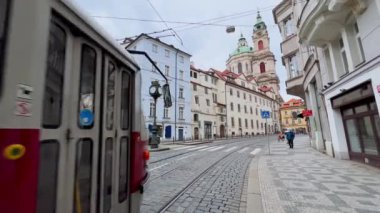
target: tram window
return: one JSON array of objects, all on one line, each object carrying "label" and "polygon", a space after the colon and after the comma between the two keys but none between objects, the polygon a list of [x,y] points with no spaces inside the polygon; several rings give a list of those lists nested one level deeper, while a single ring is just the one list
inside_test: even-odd
[{"label": "tram window", "polygon": [[121,105],[121,127],[123,130],[128,129],[129,125],[129,110],[130,90],[129,92],[130,84],[130,76],[126,72],[122,72],[122,78]]},{"label": "tram window", "polygon": [[56,207],[57,181],[58,168],[59,156],[59,145],[58,141],[54,140],[46,140],[41,142],[40,147],[39,169],[38,184],[38,189],[37,212],[55,212]]},{"label": "tram window", "polygon": [[106,122],[106,126],[107,130],[111,130],[113,129],[114,117],[114,108],[115,88],[115,67],[113,63],[109,62],[108,69],[107,91],[107,101]]},{"label": "tram window", "polygon": [[127,173],[128,169],[128,138],[126,137],[122,137],[120,140],[120,153],[119,172],[119,202],[123,202],[127,197],[128,190],[127,186],[128,182],[128,177]]},{"label": "tram window", "polygon": [[81,63],[80,86],[80,91],[79,98],[80,96],[79,109],[79,124],[80,128],[92,128],[94,124],[94,120],[95,88],[96,66],[96,53],[94,49],[89,46],[84,44],[82,47]]},{"label": "tram window", "polygon": [[91,182],[92,152],[92,140],[88,138],[80,140],[77,145],[76,156],[75,180],[74,185],[74,201],[73,199],[74,207],[74,213],[85,213],[90,212],[91,206]]},{"label": "tram window", "polygon": [[0,85],[1,87],[2,80],[3,62],[5,54],[5,43],[7,31],[7,25],[9,13],[9,9],[10,1],[6,0],[0,0]]},{"label": "tram window", "polygon": [[104,177],[104,181],[103,204],[104,208],[103,212],[108,213],[111,207],[112,185],[112,177],[113,149],[113,140],[112,138],[108,138],[106,139],[105,148],[105,162]]},{"label": "tram window", "polygon": [[56,24],[52,22],[50,26],[50,30],[48,51],[47,64],[47,68],[45,76],[45,87],[44,92],[43,107],[42,124],[44,128],[57,128],[61,125],[63,92],[64,78],[65,59],[66,37],[65,31]]}]

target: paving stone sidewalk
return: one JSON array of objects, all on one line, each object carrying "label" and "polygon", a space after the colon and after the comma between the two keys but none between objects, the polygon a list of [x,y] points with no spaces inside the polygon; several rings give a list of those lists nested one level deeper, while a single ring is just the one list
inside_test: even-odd
[{"label": "paving stone sidewalk", "polygon": [[290,150],[288,146],[285,142],[276,143],[278,142],[271,143],[271,156],[265,155],[260,157],[258,165],[258,173],[264,212],[271,213],[317,213],[325,212],[330,213],[335,212],[364,213],[380,213],[380,170],[366,165],[346,160],[338,160],[318,152],[311,148],[307,137],[302,136],[295,139],[294,146],[294,150]]}]

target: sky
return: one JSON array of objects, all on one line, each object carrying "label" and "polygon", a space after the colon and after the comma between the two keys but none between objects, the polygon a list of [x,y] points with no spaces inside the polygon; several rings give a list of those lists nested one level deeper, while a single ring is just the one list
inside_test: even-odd
[{"label": "sky", "polygon": [[[194,0],[190,1],[178,0],[71,0],[81,8],[84,13],[100,24],[111,37],[118,39],[135,36],[140,34],[161,31],[168,28],[173,28],[175,32],[178,36],[168,36],[159,38],[165,42],[171,44],[184,51],[192,55],[191,61],[193,61],[196,67],[207,70],[210,68],[224,70],[229,53],[233,52],[237,46],[237,42],[241,33],[245,36],[250,46],[252,46],[252,34],[253,26],[256,22],[257,10],[260,10],[264,22],[266,23],[270,38],[270,47],[276,58],[276,72],[280,79],[281,94],[285,101],[289,100],[292,96],[286,94],[285,83],[287,76],[285,68],[282,64],[281,59],[281,52],[280,48],[281,38],[277,25],[275,25],[273,18],[272,9],[282,0],[228,0]],[[127,19],[161,20],[176,22],[198,22],[231,15],[233,14],[241,14],[226,18],[214,24],[223,25],[223,26],[196,25],[184,26],[180,23],[169,23],[128,20]],[[152,37],[170,35],[175,34],[170,31],[165,31],[157,34],[152,34]],[[226,25],[235,25],[235,33],[226,33]],[[117,17],[115,18],[103,18],[105,17]],[[209,21],[202,23],[211,23]]]}]

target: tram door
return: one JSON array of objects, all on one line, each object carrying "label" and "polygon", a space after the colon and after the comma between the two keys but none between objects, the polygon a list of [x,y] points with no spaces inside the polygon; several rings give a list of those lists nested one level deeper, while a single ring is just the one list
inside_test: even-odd
[{"label": "tram door", "polygon": [[71,92],[68,94],[71,99],[70,106],[70,121],[69,132],[67,133],[69,150],[65,175],[67,179],[66,184],[66,195],[68,208],[66,212],[83,213],[95,213],[98,204],[96,203],[99,184],[98,173],[98,162],[100,151],[101,141],[99,133],[100,133],[102,113],[101,110],[102,52],[100,48],[95,44],[86,40],[84,37],[73,37],[72,68],[71,66],[70,79],[71,83],[70,88]]},{"label": "tram door", "polygon": [[101,155],[100,187],[99,202],[100,200],[99,212],[105,213],[112,212],[129,212],[129,187],[129,148],[131,115],[130,117],[131,90],[130,73],[123,67],[117,66],[116,62],[109,56],[104,56],[103,79],[103,97],[102,101],[103,106],[102,137],[100,149]]}]

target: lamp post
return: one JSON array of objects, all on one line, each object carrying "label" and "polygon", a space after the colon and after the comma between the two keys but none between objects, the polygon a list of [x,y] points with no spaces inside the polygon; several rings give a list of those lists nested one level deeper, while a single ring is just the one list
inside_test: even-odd
[{"label": "lamp post", "polygon": [[154,118],[153,122],[152,131],[151,144],[151,148],[158,148],[159,142],[160,144],[160,139],[158,136],[158,129],[156,121],[156,113],[157,99],[161,96],[162,92],[161,90],[161,86],[158,81],[152,81],[149,90],[150,95],[153,97],[154,101],[154,107],[153,118]]}]

